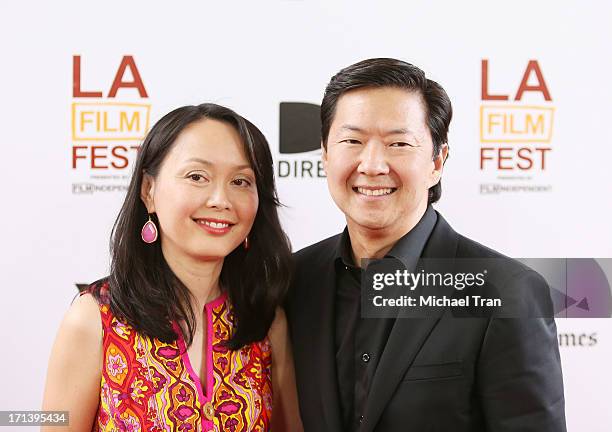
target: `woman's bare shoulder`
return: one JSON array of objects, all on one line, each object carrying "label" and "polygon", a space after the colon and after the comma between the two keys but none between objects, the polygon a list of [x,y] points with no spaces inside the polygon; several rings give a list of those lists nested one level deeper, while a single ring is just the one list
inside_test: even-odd
[{"label": "woman's bare shoulder", "polygon": [[91,339],[100,339],[102,328],[100,314],[99,304],[92,294],[86,293],[75,299],[66,313],[62,325],[62,330],[68,333],[72,336],[80,339],[84,338],[91,341]]}]

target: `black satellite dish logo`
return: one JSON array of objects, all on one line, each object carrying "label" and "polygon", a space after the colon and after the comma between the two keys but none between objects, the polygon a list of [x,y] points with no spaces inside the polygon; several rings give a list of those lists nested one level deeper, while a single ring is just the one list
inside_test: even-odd
[{"label": "black satellite dish logo", "polygon": [[320,149],[321,141],[321,132],[320,109],[319,105],[299,102],[280,102],[280,138],[279,149],[281,154],[292,154],[314,151]]},{"label": "black satellite dish logo", "polygon": [[312,103],[296,102],[280,102],[279,139],[279,151],[281,155],[277,165],[277,174],[279,178],[324,178],[325,174],[320,156],[321,138],[320,106]]}]

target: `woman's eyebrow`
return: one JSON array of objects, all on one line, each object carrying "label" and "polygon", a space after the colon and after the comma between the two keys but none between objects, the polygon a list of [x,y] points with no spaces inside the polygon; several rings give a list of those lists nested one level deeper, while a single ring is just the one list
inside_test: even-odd
[{"label": "woman's eyebrow", "polygon": [[[213,166],[214,164],[210,161],[203,159],[195,157],[191,158],[190,158],[185,162],[187,163],[192,162],[196,162],[206,166]],[[247,169],[251,169],[251,165],[249,164],[241,164],[233,167],[234,168],[238,170]]]}]

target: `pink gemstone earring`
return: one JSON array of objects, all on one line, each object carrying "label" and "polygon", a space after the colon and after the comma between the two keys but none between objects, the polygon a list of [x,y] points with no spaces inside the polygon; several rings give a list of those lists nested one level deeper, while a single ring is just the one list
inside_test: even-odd
[{"label": "pink gemstone earring", "polygon": [[248,236],[247,236],[244,241],[243,244],[244,249],[247,250],[249,249],[249,241]]},{"label": "pink gemstone earring", "polygon": [[144,225],[141,231],[141,237],[144,242],[149,244],[153,243],[157,240],[158,236],[158,231],[155,223],[151,220],[151,216],[149,214],[148,220]]}]

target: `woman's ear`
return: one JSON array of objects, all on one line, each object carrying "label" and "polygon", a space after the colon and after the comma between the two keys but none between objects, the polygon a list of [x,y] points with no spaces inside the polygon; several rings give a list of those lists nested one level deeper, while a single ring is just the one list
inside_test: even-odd
[{"label": "woman's ear", "polygon": [[147,213],[155,213],[155,207],[153,198],[154,194],[155,182],[154,178],[150,175],[143,172],[143,177],[141,185],[141,199],[147,209]]}]

